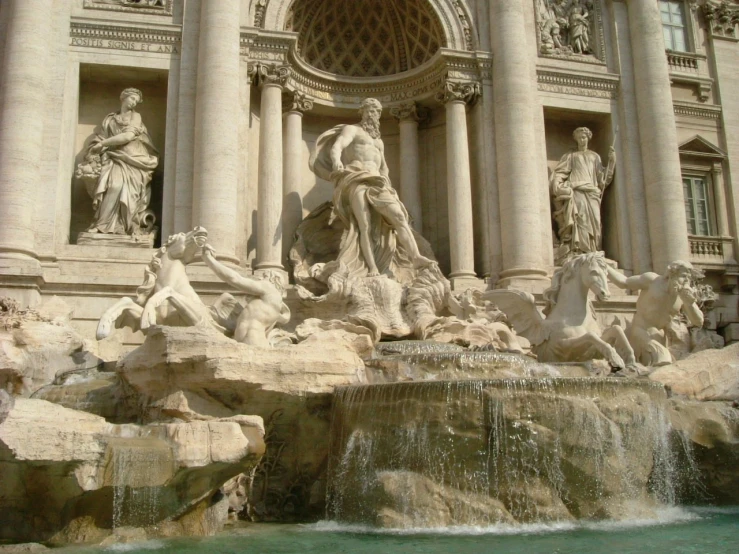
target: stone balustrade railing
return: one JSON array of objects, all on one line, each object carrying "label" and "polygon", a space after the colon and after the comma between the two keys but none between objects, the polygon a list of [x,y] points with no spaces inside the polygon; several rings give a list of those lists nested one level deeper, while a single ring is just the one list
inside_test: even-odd
[{"label": "stone balustrade railing", "polygon": [[671,71],[689,72],[698,73],[698,57],[696,54],[685,52],[667,51],[668,63]]},{"label": "stone balustrade railing", "polygon": [[724,253],[723,248],[723,240],[719,237],[696,236],[690,235],[689,240],[691,255],[705,257],[703,256],[722,258]]}]

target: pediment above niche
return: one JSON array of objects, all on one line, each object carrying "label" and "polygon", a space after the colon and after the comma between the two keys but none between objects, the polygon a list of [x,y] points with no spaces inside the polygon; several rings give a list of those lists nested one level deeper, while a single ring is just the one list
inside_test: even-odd
[{"label": "pediment above niche", "polygon": [[680,144],[678,148],[681,155],[686,155],[697,156],[703,158],[708,158],[716,160],[724,160],[728,154],[698,134],[690,139]]}]

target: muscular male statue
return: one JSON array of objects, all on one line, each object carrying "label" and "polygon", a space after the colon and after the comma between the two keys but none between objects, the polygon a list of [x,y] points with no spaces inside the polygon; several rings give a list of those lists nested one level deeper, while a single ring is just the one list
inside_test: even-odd
[{"label": "muscular male statue", "polygon": [[205,263],[219,278],[247,295],[247,301],[237,319],[233,337],[236,341],[252,345],[266,347],[270,346],[267,336],[276,324],[286,324],[290,318],[290,311],[287,305],[283,302],[281,285],[278,278],[274,280],[244,277],[216,260],[214,248],[207,244],[202,248],[202,256]]},{"label": "muscular male statue", "polygon": [[382,107],[378,99],[368,98],[362,102],[359,112],[363,118],[357,125],[339,125],[318,137],[316,151],[310,161],[310,167],[318,176],[335,183],[332,221],[335,216],[343,222],[347,230],[343,236],[337,263],[343,264],[345,271],[356,276],[374,276],[384,273],[392,275],[396,266],[418,268],[430,265],[433,261],[421,255],[410,227],[408,214],[391,184],[384,154],[384,146],[379,129]]},{"label": "muscular male statue", "polygon": [[655,366],[672,363],[672,356],[667,347],[665,332],[674,317],[682,310],[692,325],[699,327],[703,325],[703,314],[696,302],[696,294],[693,284],[694,280],[702,278],[703,274],[687,262],[677,261],[669,263],[666,276],[650,272],[630,277],[626,276],[608,266],[608,273],[611,280],[621,288],[641,291],[636,304],[636,313],[627,332],[627,337],[635,353],[637,360],[644,365]]}]

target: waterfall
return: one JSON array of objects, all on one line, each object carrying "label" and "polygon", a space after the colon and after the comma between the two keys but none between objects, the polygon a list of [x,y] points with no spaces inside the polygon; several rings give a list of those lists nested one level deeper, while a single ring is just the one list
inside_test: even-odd
[{"label": "waterfall", "polygon": [[162,498],[163,486],[174,474],[173,458],[171,449],[165,442],[151,438],[136,439],[132,438],[115,438],[109,442],[106,454],[107,460],[104,471],[104,482],[113,490],[112,529],[126,526],[145,527],[152,526],[162,519]]},{"label": "waterfall", "polygon": [[658,506],[677,503],[676,485],[682,470],[671,442],[664,387],[647,381],[581,378],[523,378],[408,382],[342,387],[336,390],[333,404],[329,466],[328,516],[338,521],[394,527],[423,527],[610,518],[619,519],[649,517]]}]

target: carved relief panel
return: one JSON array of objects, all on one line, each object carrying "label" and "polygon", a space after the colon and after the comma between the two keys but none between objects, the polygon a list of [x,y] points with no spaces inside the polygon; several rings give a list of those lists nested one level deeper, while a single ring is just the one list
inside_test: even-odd
[{"label": "carved relief panel", "polygon": [[534,0],[536,19],[537,42],[541,56],[591,63],[605,64],[605,47],[601,14],[600,0]]}]

